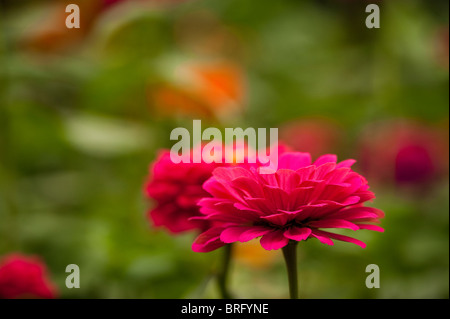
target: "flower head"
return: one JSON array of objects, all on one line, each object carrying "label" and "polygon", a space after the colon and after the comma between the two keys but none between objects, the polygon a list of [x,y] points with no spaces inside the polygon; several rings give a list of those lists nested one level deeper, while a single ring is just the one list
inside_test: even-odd
[{"label": "flower head", "polygon": [[266,168],[238,167],[218,168],[214,170],[213,176],[204,183],[203,187],[213,197],[200,199],[202,219],[213,222],[220,222],[219,226],[212,227],[197,237],[192,247],[195,252],[206,252],[214,250],[228,243],[248,241],[261,236],[260,244],[267,250],[279,249],[287,245],[290,240],[299,241],[314,237],[324,244],[333,245],[333,239],[354,243],[364,248],[365,244],[357,239],[323,230],[330,228],[346,228],[354,230],[364,229],[383,231],[381,227],[371,223],[377,223],[384,213],[376,208],[364,207],[363,203],[376,197],[370,190],[365,178],[350,168],[355,161],[350,159],[337,163],[336,155],[325,155],[320,157],[312,164],[310,153],[286,152],[280,155],[277,171]]},{"label": "flower head", "polygon": [[170,151],[166,150],[161,152],[156,161],[152,164],[150,180],[146,185],[146,194],[156,202],[156,206],[148,212],[148,217],[156,227],[163,226],[173,233],[179,233],[185,231],[196,229],[201,231],[206,229],[209,225],[209,221],[199,220],[192,220],[189,218],[201,215],[197,203],[201,198],[210,196],[201,186],[211,176],[212,172],[218,165],[214,163],[209,164],[203,163],[180,163],[176,164],[171,161],[170,155]]},{"label": "flower head", "polygon": [[429,189],[429,185],[448,173],[448,128],[442,128],[437,125],[433,127],[407,120],[399,120],[368,126],[367,131],[362,133],[360,150],[361,166],[363,171],[373,182],[388,183],[403,187],[409,186],[422,191]]},{"label": "flower head", "polygon": [[0,299],[31,298],[45,298],[50,299],[56,297],[56,291],[52,283],[48,280],[46,267],[40,260],[34,257],[28,257],[17,254],[12,254],[3,258],[3,259],[0,263]]}]

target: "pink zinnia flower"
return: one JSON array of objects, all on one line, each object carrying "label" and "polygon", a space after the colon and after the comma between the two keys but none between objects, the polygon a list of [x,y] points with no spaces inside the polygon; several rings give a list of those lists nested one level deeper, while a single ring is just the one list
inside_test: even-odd
[{"label": "pink zinnia flower", "polygon": [[357,239],[323,230],[330,228],[346,228],[354,230],[364,229],[383,231],[381,227],[371,223],[377,223],[384,213],[376,208],[364,207],[363,203],[376,197],[370,190],[365,178],[350,168],[355,161],[350,159],[337,163],[336,155],[325,155],[320,157],[312,164],[310,153],[286,152],[280,156],[277,170],[268,172],[268,168],[235,167],[215,169],[211,178],[202,185],[212,197],[202,199],[199,203],[204,221],[221,222],[220,226],[212,227],[198,236],[191,248],[197,252],[208,252],[232,242],[245,242],[261,236],[260,244],[267,250],[280,249],[287,245],[290,240],[299,241],[314,237],[324,244],[333,245],[333,239],[354,243],[364,248],[365,244]]},{"label": "pink zinnia flower", "polygon": [[29,257],[18,254],[12,254],[3,258],[0,264],[0,299],[31,298],[43,298],[50,299],[56,297],[56,290],[55,288],[48,278],[46,267],[37,257]]}]

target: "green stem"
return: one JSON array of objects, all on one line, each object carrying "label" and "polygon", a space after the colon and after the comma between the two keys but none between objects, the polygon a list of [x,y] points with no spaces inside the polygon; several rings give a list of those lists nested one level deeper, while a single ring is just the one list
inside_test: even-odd
[{"label": "green stem", "polygon": [[228,290],[227,286],[230,263],[232,252],[232,244],[228,244],[223,247],[224,252],[223,253],[223,257],[221,267],[217,275],[218,282],[218,286],[222,299],[232,299],[232,297]]},{"label": "green stem", "polygon": [[290,241],[286,246],[282,248],[282,250],[286,265],[287,269],[288,279],[289,285],[290,299],[298,299],[298,287],[297,264],[297,247],[298,241]]}]

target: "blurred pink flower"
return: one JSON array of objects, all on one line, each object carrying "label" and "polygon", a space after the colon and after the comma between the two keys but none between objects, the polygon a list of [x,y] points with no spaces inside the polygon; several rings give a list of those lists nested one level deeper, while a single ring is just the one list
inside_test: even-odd
[{"label": "blurred pink flower", "polygon": [[199,216],[199,207],[196,205],[198,200],[209,195],[206,191],[202,189],[202,184],[211,176],[212,172],[219,165],[214,163],[209,164],[203,163],[182,163],[176,164],[171,161],[170,156],[170,151],[166,150],[161,152],[156,160],[151,167],[151,174],[149,182],[146,185],[146,195],[156,201],[156,206],[148,212],[148,217],[156,227],[163,226],[173,233],[177,233],[189,230],[197,229],[201,231],[205,230],[209,224],[207,221],[197,220],[190,220],[189,217]]},{"label": "blurred pink flower", "polygon": [[434,181],[448,170],[448,144],[444,135],[444,130],[440,131],[439,129],[430,127],[410,121],[397,121],[368,127],[366,132],[362,134],[360,156],[362,169],[368,176],[376,182],[393,183],[400,185],[425,186]]},{"label": "blurred pink flower", "polygon": [[341,131],[337,125],[331,120],[323,118],[311,118],[307,119],[300,119],[291,121],[286,123],[280,127],[280,139],[294,150],[304,152],[308,152],[315,157],[330,151],[337,151],[339,143],[341,139]]},{"label": "blurred pink flower", "polygon": [[53,284],[49,281],[46,266],[36,257],[29,257],[18,254],[11,254],[4,257],[3,258],[0,263],[0,299],[31,298],[40,298],[51,299],[56,297],[56,290]]},{"label": "blurred pink flower", "polygon": [[354,243],[364,248],[366,244],[354,238],[322,230],[329,228],[348,228],[353,230],[364,229],[383,231],[381,227],[371,224],[379,222],[384,213],[377,209],[363,206],[363,203],[375,197],[364,178],[350,168],[355,160],[346,160],[336,164],[336,155],[326,155],[319,157],[312,165],[310,153],[287,152],[280,155],[277,171],[261,167],[257,168],[241,167],[218,168],[213,172],[213,176],[204,183],[203,188],[213,196],[204,198],[199,202],[203,220],[222,223],[216,227],[212,227],[197,237],[192,246],[194,252],[208,252],[232,242],[245,242],[261,236],[260,245],[267,250],[279,249],[287,245],[289,240],[300,241],[315,237],[322,243],[333,245],[333,239]]}]

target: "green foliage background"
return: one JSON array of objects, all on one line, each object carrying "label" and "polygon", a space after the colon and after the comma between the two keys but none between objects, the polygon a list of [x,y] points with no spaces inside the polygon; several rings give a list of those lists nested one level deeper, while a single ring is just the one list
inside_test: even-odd
[{"label": "green foliage background", "polygon": [[[223,123],[207,123],[218,127],[279,127],[288,120],[312,116],[328,117],[339,123],[346,138],[338,153],[340,158],[358,157],[355,147],[359,135],[367,125],[376,121],[403,118],[419,120],[431,126],[448,126],[448,68],[442,66],[436,58],[436,31],[443,27],[448,29],[448,1],[401,0],[377,2],[381,9],[381,29],[369,30],[364,26],[366,1],[312,1],[192,0],[164,9],[120,9],[98,20],[87,37],[72,50],[62,53],[39,53],[20,47],[20,38],[32,28],[35,17],[49,1],[1,1],[0,26],[0,255],[16,251],[39,255],[45,260],[63,298],[218,298],[211,275],[220,258],[220,251],[207,254],[192,253],[190,246],[195,234],[172,236],[162,230],[152,229],[144,215],[151,205],[144,197],[143,190],[149,166],[159,148],[170,148],[169,132],[176,126],[192,126],[191,118],[162,118],[153,112],[146,97],[148,84],[155,80],[159,63],[164,58],[201,56],[196,50],[179,42],[177,35],[180,20],[191,15],[208,13],[213,16],[235,36],[239,47],[223,54],[243,65],[248,81],[246,114]],[[448,176],[443,176],[419,196],[403,191],[394,185],[377,185],[375,206],[385,210],[386,216],[382,223],[386,233],[363,232],[357,236],[368,244],[366,250],[340,241],[331,247],[312,241],[299,244],[300,297],[305,298],[449,298],[448,234],[449,220]],[[237,262],[232,266],[231,289],[240,298],[286,298],[288,293],[286,275],[280,252],[276,263],[264,269],[255,269]],[[81,289],[65,289],[65,267],[73,262],[81,268]],[[373,263],[379,265],[381,272],[381,289],[367,289],[365,267]]]}]

